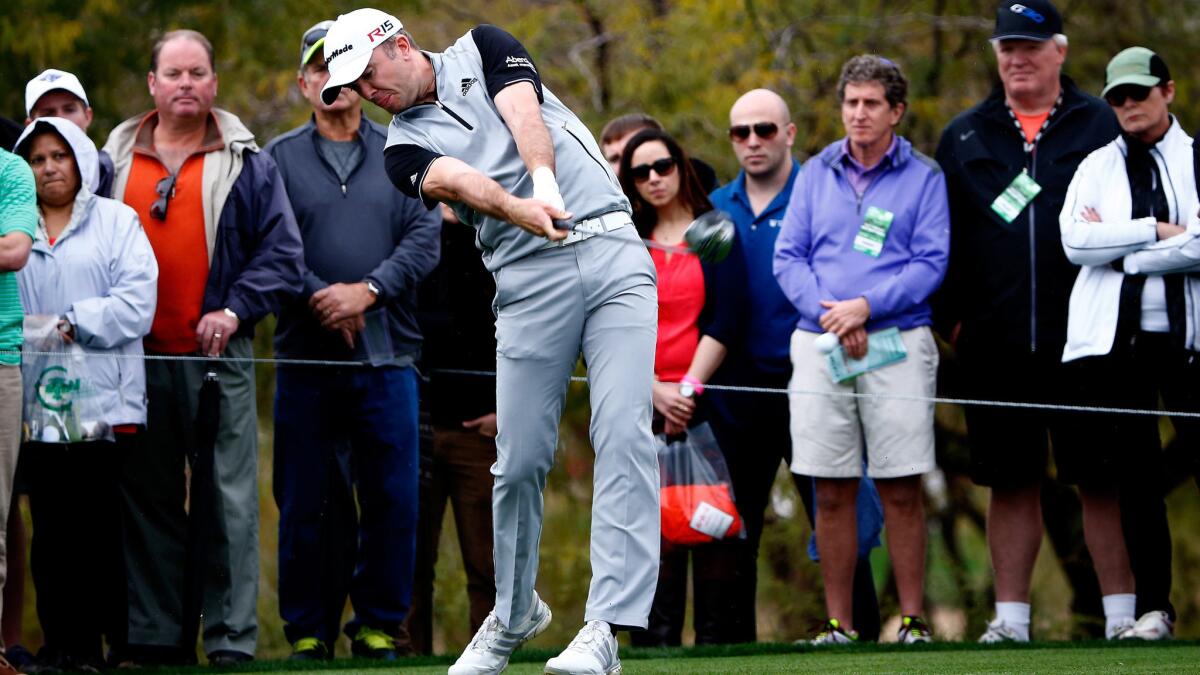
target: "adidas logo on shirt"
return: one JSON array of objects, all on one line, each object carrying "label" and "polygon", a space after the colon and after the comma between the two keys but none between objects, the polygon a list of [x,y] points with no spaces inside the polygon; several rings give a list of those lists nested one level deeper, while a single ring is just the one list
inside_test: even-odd
[{"label": "adidas logo on shirt", "polygon": [[473,78],[463,78],[461,81],[461,95],[465,97],[468,93],[471,87],[478,81],[477,78],[471,77]]}]

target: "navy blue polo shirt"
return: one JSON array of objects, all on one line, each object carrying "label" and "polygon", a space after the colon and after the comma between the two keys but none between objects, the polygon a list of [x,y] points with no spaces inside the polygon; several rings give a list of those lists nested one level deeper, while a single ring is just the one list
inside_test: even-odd
[{"label": "navy blue polo shirt", "polygon": [[764,373],[789,373],[791,369],[789,349],[790,339],[799,318],[798,312],[782,292],[773,274],[773,260],[775,245],[796,178],[800,170],[800,162],[794,159],[792,169],[785,187],[759,215],[754,214],[745,190],[746,172],[740,172],[736,179],[711,193],[710,198],[715,208],[728,212],[734,221],[746,260],[748,301],[749,305],[746,343],[749,360],[745,365]]}]

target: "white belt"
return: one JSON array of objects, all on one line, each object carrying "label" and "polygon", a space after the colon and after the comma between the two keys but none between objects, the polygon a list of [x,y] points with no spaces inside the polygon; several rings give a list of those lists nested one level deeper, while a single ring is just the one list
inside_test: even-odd
[{"label": "white belt", "polygon": [[632,224],[631,217],[626,213],[619,210],[577,222],[572,229],[568,231],[566,238],[558,241],[547,241],[543,249],[557,248],[567,246],[588,239],[597,234],[613,231]]}]

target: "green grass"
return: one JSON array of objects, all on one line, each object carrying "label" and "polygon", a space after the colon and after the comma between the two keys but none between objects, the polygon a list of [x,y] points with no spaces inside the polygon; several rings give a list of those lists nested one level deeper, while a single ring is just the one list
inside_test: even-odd
[{"label": "green grass", "polygon": [[[1152,644],[1111,644],[1103,642],[1051,643],[987,646],[970,643],[939,643],[925,646],[903,647],[893,644],[824,648],[778,644],[763,644],[673,649],[626,649],[621,652],[625,674],[780,673],[816,672],[825,675],[868,672],[875,673],[1173,673],[1196,672],[1200,663],[1200,642],[1181,642]],[[328,664],[295,664],[284,661],[258,661],[237,672],[302,673],[306,675],[346,675],[357,672],[376,673],[384,669],[404,675],[444,674],[453,657],[422,657],[388,664],[345,659]],[[518,650],[507,673],[511,675],[534,675],[542,673],[543,663],[555,653],[546,649]],[[168,673],[213,673],[204,667],[191,669],[147,671],[156,675]]]}]

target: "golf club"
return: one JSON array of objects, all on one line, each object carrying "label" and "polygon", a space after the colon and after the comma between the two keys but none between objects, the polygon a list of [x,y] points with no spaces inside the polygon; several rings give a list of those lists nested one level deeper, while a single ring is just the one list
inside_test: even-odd
[{"label": "golf club", "polygon": [[[684,234],[684,245],[669,245],[642,238],[641,243],[648,247],[670,253],[683,253],[697,256],[701,261],[716,263],[725,259],[731,251],[735,229],[731,217],[723,211],[715,209],[702,214],[690,223]],[[590,231],[576,229],[576,223],[557,219],[554,223],[556,228],[571,231],[586,232]],[[633,243],[628,239],[614,236],[609,232],[590,232],[595,236],[602,236]]]}]

